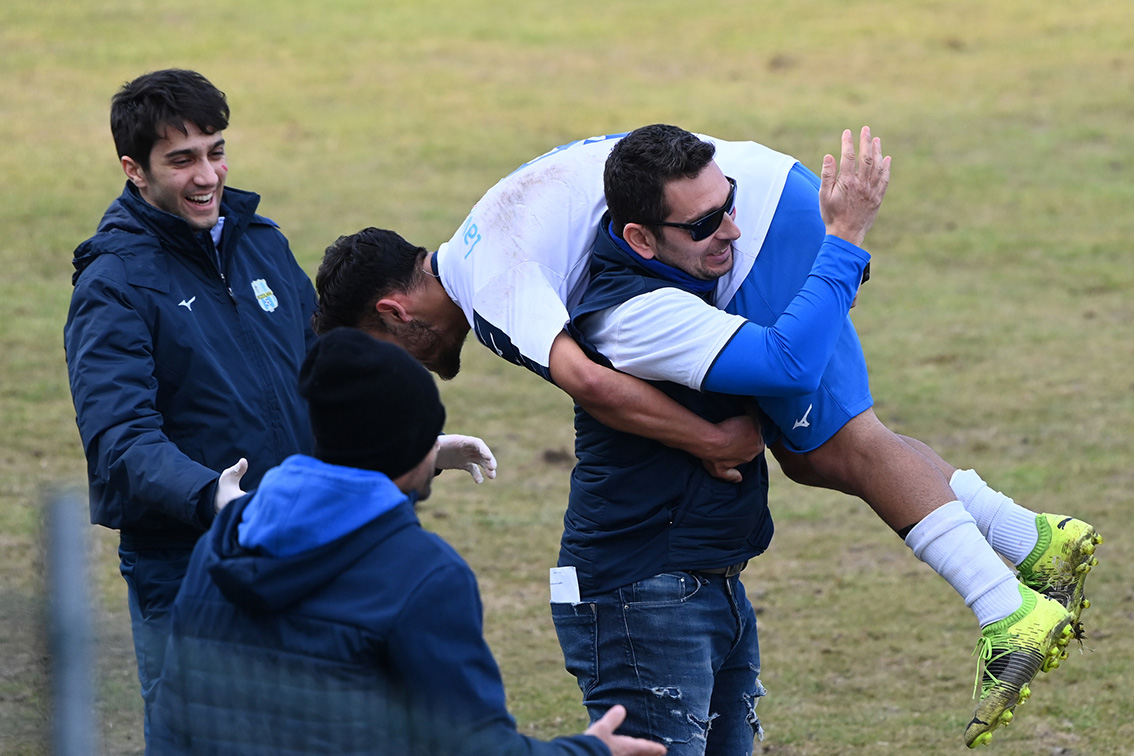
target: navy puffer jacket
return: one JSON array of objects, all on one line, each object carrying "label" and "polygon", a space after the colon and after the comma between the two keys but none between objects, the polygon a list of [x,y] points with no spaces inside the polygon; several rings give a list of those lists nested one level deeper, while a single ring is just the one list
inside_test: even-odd
[{"label": "navy puffer jacket", "polygon": [[251,463],[243,487],[254,488],[265,471],[291,454],[310,452],[312,443],[306,408],[296,389],[299,366],[314,338],[309,322],[317,300],[312,284],[294,258],[284,236],[273,222],[255,214],[259,195],[226,187],[221,212],[225,219],[218,256],[208,232],[196,233],[180,218],[149,205],[129,183],[121,196],[110,205],[95,235],[76,249],[73,297],[64,333],[70,384],[89,470],[91,522],[117,529],[155,547],[195,540],[211,523],[217,474],[244,456]]}]

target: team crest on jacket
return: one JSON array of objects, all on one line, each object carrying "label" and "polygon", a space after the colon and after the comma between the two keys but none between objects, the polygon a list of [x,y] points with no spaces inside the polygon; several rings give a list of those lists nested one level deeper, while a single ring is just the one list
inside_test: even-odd
[{"label": "team crest on jacket", "polygon": [[262,309],[266,312],[273,312],[278,306],[278,299],[269,287],[264,279],[256,279],[251,282],[252,288]]}]

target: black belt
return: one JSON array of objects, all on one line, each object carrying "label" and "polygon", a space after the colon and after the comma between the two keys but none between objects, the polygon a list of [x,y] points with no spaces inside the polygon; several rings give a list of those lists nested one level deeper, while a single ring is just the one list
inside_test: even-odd
[{"label": "black belt", "polygon": [[743,561],[726,567],[711,568],[692,570],[694,572],[731,577],[738,575],[747,567],[748,560]]}]

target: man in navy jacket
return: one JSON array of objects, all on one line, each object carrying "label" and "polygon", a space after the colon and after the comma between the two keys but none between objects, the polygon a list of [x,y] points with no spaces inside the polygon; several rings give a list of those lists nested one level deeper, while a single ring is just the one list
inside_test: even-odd
[{"label": "man in navy jacket", "polygon": [[76,249],[73,297],[64,334],[71,391],[88,466],[91,522],[120,531],[121,572],[126,580],[148,732],[150,705],[166,639],[167,612],[183,576],[193,544],[210,525],[219,506],[239,493],[240,473],[246,485],[255,486],[267,469],[292,454],[311,450],[312,441],[305,405],[294,389],[298,369],[314,337],[310,325],[316,294],[275,223],[256,214],[259,195],[226,187],[227,166],[224,133],[230,112],[223,93],[197,72],[168,69],[147,74],[125,85],[111,101],[111,128],[127,181],[121,196],[109,206],[95,234]]},{"label": "man in navy jacket", "polygon": [[507,711],[500,673],[482,634],[482,610],[473,572],[446,542],[421,527],[413,505],[429,495],[445,413],[433,377],[405,351],[354,329],[335,329],[318,341],[300,372],[300,392],[307,399],[316,440],[314,456],[294,455],[267,473],[257,491],[228,505],[195,549],[183,587],[173,606],[170,641],[154,719],[155,744],[163,754],[422,754],[517,755],[664,754],[663,745],[611,734],[625,714],[618,706],[584,734],[545,743],[520,735]]}]

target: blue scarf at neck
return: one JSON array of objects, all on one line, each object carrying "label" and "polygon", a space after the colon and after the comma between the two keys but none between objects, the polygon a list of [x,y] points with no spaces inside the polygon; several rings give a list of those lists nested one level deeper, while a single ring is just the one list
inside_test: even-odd
[{"label": "blue scarf at neck", "polygon": [[709,294],[716,288],[716,280],[704,280],[693,277],[679,269],[656,260],[643,258],[623,239],[615,233],[612,223],[608,223],[608,234],[618,248],[659,278],[676,284],[681,288],[699,295]]}]

